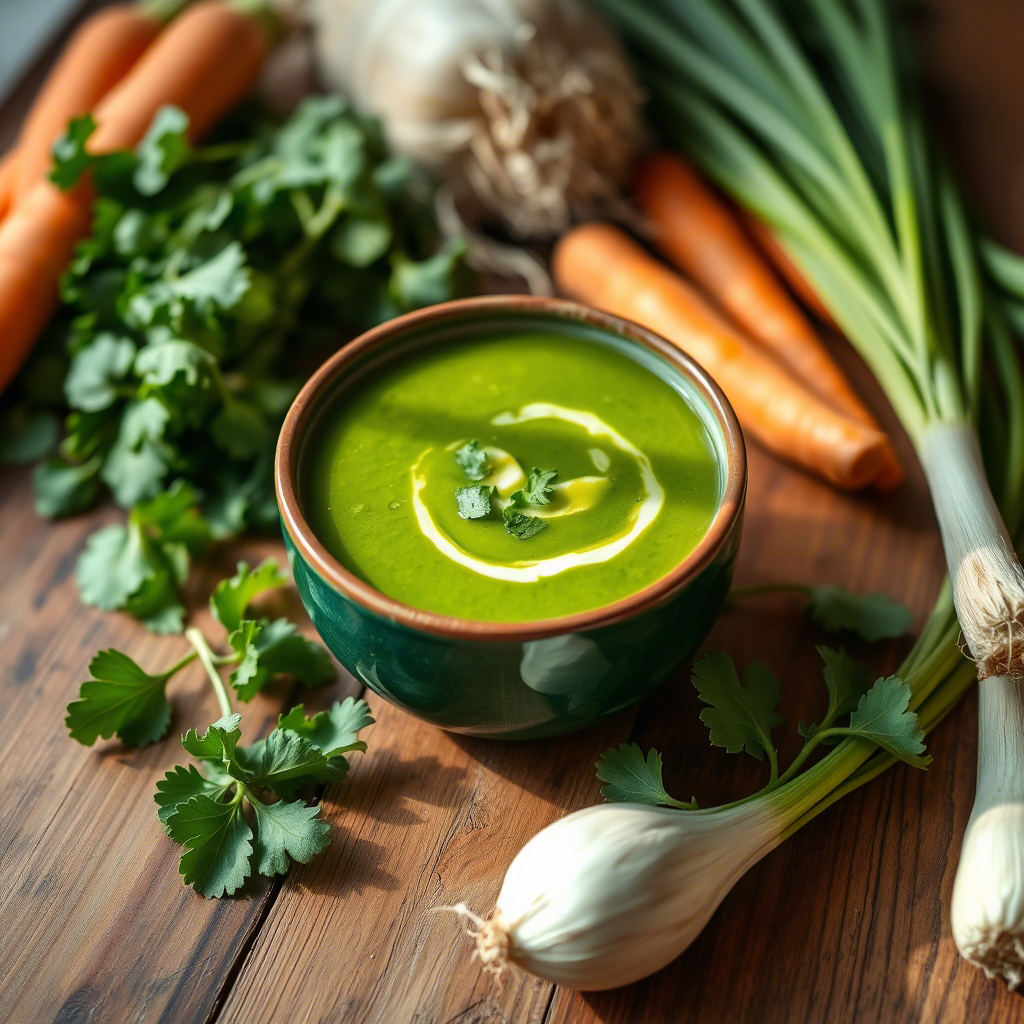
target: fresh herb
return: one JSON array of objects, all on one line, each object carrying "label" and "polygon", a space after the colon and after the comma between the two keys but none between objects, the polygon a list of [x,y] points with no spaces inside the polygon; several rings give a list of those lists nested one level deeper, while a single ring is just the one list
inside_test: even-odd
[{"label": "fresh herb", "polygon": [[[229,678],[240,700],[249,701],[275,675],[292,675],[308,686],[320,685],[333,678],[334,669],[324,647],[299,635],[288,619],[242,618],[247,606],[260,593],[285,586],[288,580],[270,558],[253,571],[242,561],[235,576],[218,584],[209,602],[214,615],[228,631],[227,641],[233,652],[222,657],[212,654],[204,637],[193,629],[187,635],[194,649],[177,663],[155,674],[147,673],[125,654],[114,650],[100,652],[89,666],[92,678],[81,685],[79,700],[69,704],[66,722],[72,737],[87,746],[116,734],[125,744],[142,746],[162,739],[171,719],[164,689],[171,678],[198,658],[208,657],[215,666],[237,665]],[[146,565],[123,557],[107,580],[110,589],[127,586]],[[103,577],[96,577],[97,588]]]},{"label": "fresh herb", "polygon": [[769,667],[754,662],[747,666],[741,683],[733,661],[724,651],[711,651],[694,664],[693,682],[702,701],[710,706],[702,711],[700,717],[709,730],[711,743],[733,753],[743,750],[760,760],[766,752],[772,764],[773,778],[777,769],[775,751],[770,738],[771,731],[783,720],[774,712],[780,698],[778,682]]},{"label": "fresh herb", "polygon": [[494,488],[490,486],[478,485],[458,488],[455,493],[459,516],[464,519],[477,519],[487,517],[492,511],[491,501]]},{"label": "fresh herb", "polygon": [[[86,148],[94,127],[91,117],[77,118],[55,148],[54,182],[69,189],[90,171],[96,196],[92,234],[79,245],[62,285],[64,307],[0,410],[0,456],[14,462],[48,457],[34,473],[38,511],[51,517],[78,513],[107,491],[130,513],[128,523],[93,537],[79,570],[84,599],[102,608],[123,608],[158,629],[182,628],[179,588],[189,568],[182,546],[148,518],[146,505],[176,486],[183,488],[207,539],[278,526],[272,479],[273,450],[281,420],[300,385],[306,342],[327,344],[426,302],[455,296],[464,270],[458,245],[436,250],[437,233],[410,166],[387,156],[377,124],[355,114],[338,97],[313,97],[278,125],[249,110],[232,117],[208,146],[194,149],[187,140],[187,117],[174,107],[161,109],[138,149],[94,156]],[[60,416],[65,418],[65,436],[55,453]],[[184,545],[193,555],[202,545]]]},{"label": "fresh herb", "polygon": [[[100,651],[89,666],[92,678],[82,685],[78,700],[68,705],[66,721],[71,737],[87,745],[116,734],[124,744],[140,746],[156,742],[166,734],[172,714],[165,691],[169,680],[197,658],[206,670],[223,715],[201,734],[192,728],[181,738],[183,748],[200,762],[201,772],[191,765],[176,765],[157,785],[158,816],[171,839],[187,848],[179,863],[183,879],[205,897],[218,897],[236,892],[253,872],[269,877],[287,871],[292,861],[304,863],[328,846],[329,825],[319,818],[320,808],[298,797],[301,791],[346,777],[348,753],[367,749],[356,734],[373,721],[364,702],[349,698],[308,719],[301,704],[279,718],[278,726],[266,738],[240,748],[240,714],[233,713],[220,668],[238,665],[230,679],[240,700],[248,700],[272,675],[289,674],[308,684],[322,683],[334,673],[322,647],[297,635],[291,621],[246,618],[247,606],[263,592],[282,587],[288,582],[272,559],[251,570],[241,562],[235,576],[220,583],[211,598],[212,613],[228,631],[232,653],[216,656],[203,634],[192,628],[185,633],[194,650],[155,675],[147,672],[121,651]],[[237,678],[249,666],[244,680]]]},{"label": "fresh herb", "polygon": [[598,779],[607,783],[600,792],[607,802],[633,802],[689,809],[696,808],[696,800],[689,803],[677,800],[666,792],[662,779],[662,759],[658,751],[651,749],[645,759],[639,745],[623,743],[617,748],[611,748],[603,753],[596,765]]},{"label": "fresh herb", "polygon": [[547,523],[539,517],[527,515],[519,511],[513,506],[508,506],[503,510],[502,515],[505,527],[508,533],[520,540],[526,540],[536,535],[547,527]]},{"label": "fresh herb", "polygon": [[[182,746],[200,762],[202,773],[191,766],[176,766],[158,783],[156,797],[161,821],[170,839],[186,847],[178,868],[184,880],[203,896],[217,898],[235,893],[253,873],[268,877],[288,871],[291,862],[306,863],[329,845],[329,824],[320,818],[320,807],[295,798],[299,791],[344,778],[349,766],[344,754],[366,748],[356,734],[373,721],[364,702],[349,698],[308,720],[301,705],[280,716],[278,726],[266,738],[246,747],[238,747],[240,715],[231,714],[210,725],[202,735],[191,729],[182,739]],[[252,809],[251,825],[243,814],[246,804]]]},{"label": "fresh herb", "polygon": [[909,608],[891,600],[886,594],[855,594],[837,585],[813,586],[791,583],[771,583],[735,588],[729,593],[732,599],[768,593],[791,592],[803,595],[807,601],[806,610],[814,622],[831,632],[849,631],[870,642],[904,636],[910,629],[912,618]]},{"label": "fresh herb", "polygon": [[550,504],[554,492],[551,483],[559,476],[555,469],[541,470],[534,468],[529,473],[526,486],[510,495],[512,503],[520,507],[533,506],[544,506]]},{"label": "fresh herb", "polygon": [[[777,753],[770,734],[783,721],[775,711],[779,698],[779,683],[766,665],[748,664],[741,680],[731,657],[720,651],[711,651],[694,664],[693,681],[701,700],[710,705],[701,712],[701,720],[708,726],[711,743],[733,753],[744,750],[761,761],[767,754],[771,777],[761,793],[773,792],[795,777],[817,746],[852,736],[877,745],[890,756],[924,769],[932,759],[924,754],[923,731],[916,714],[908,709],[912,689],[897,675],[879,679],[868,688],[866,671],[843,652],[823,647],[818,649],[824,661],[823,677],[830,697],[827,711],[820,723],[798,727],[805,743],[786,771],[780,774]],[[607,784],[600,792],[609,802],[626,801],[693,809],[697,802],[684,803],[668,795],[662,783],[662,756],[652,748],[645,757],[636,744],[624,744],[606,751],[597,764],[597,777]]]},{"label": "fresh herb", "polygon": [[486,453],[480,446],[478,440],[472,439],[455,452],[455,457],[457,462],[471,480],[478,481],[484,479],[488,474],[490,470]]}]

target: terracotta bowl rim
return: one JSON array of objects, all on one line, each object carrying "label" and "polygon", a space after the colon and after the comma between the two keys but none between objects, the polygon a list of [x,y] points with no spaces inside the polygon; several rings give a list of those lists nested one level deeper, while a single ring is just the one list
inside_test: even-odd
[{"label": "terracotta bowl rim", "polygon": [[[714,559],[728,539],[742,511],[746,487],[746,455],[742,433],[734,411],[716,382],[691,357],[652,331],[623,318],[564,299],[517,295],[494,295],[455,300],[408,313],[365,332],[330,356],[303,386],[284,419],[275,455],[275,488],[283,526],[298,552],[331,587],[358,605],[384,619],[436,636],[476,641],[523,642],[591,630],[619,623],[669,599],[691,584]],[[411,332],[463,317],[478,317],[485,314],[538,315],[580,322],[627,339],[649,349],[680,371],[695,389],[719,425],[726,453],[726,482],[720,506],[710,526],[696,547],[669,573],[635,593],[610,604],[566,616],[521,622],[492,622],[444,615],[411,607],[385,595],[344,568],[315,536],[303,513],[298,499],[296,481],[299,455],[306,430],[314,420],[319,397],[332,388],[349,367],[374,348]]]}]

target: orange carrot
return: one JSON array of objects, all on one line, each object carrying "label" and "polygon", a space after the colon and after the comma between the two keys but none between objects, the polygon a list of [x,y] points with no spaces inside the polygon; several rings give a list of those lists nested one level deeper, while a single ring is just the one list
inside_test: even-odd
[{"label": "orange carrot", "polygon": [[[680,157],[666,153],[653,155],[643,162],[634,183],[638,204],[655,228],[655,242],[668,258],[701,286],[749,335],[766,346],[795,377],[841,413],[877,428],[877,422],[866,408],[810,324],[746,234],[729,208]],[[902,479],[903,472],[889,443],[884,468],[886,478]]]},{"label": "orange carrot", "polygon": [[[253,17],[217,0],[209,0],[186,11],[163,32],[124,79],[101,101],[94,113],[98,125],[88,145],[93,153],[102,153],[137,144],[161,106],[174,103],[190,117],[189,135],[195,140],[252,88],[260,70],[267,46],[265,32]],[[0,227],[0,392],[12,379],[56,306],[60,275],[68,263],[75,242],[89,231],[91,192],[85,184],[64,195],[45,180],[37,182]]]},{"label": "orange carrot", "polygon": [[166,29],[121,84],[105,97],[95,110],[97,128],[88,145],[90,152],[101,153],[136,144],[143,137],[158,109],[167,104],[178,106],[189,116],[188,137],[196,141],[247,94],[255,83],[267,52],[267,36],[257,19],[220,0],[208,0],[188,9]]},{"label": "orange carrot", "polygon": [[720,383],[746,430],[770,450],[820,474],[838,486],[854,490],[868,484],[879,473],[887,440],[880,431],[836,411],[814,396],[758,346],[717,312],[682,278],[647,253],[622,231],[608,224],[594,223],[578,227],[560,239],[553,256],[553,274],[563,292],[654,330],[699,362]]},{"label": "orange carrot", "polygon": [[88,204],[79,192],[63,193],[46,181],[40,181],[10,212],[0,227],[0,392],[10,382],[28,354],[32,343],[44,327],[56,304],[59,277],[72,256],[75,244],[88,230],[90,218]]},{"label": "orange carrot", "polygon": [[16,151],[11,148],[0,160],[0,223],[5,218],[11,206],[15,179],[17,171]]},{"label": "orange carrot", "polygon": [[113,6],[101,10],[82,23],[71,38],[38,94],[23,124],[16,145],[19,154],[15,190],[15,201],[25,195],[35,183],[46,175],[51,162],[51,149],[72,118],[86,113],[124,77],[158,35],[162,24],[159,19],[134,6]]}]

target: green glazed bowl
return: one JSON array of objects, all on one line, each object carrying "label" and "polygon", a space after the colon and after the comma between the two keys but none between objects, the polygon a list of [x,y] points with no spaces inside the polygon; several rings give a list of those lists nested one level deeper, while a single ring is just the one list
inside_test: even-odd
[{"label": "green glazed bowl", "polygon": [[[400,317],[364,334],[330,358],[306,384],[285,419],[276,454],[276,489],[288,554],[297,589],[319,635],[342,664],[373,691],[399,707],[447,730],[496,738],[536,738],[578,730],[644,698],[694,654],[720,612],[728,593],[740,534],[746,483],[746,459],[740,427],[724,395],[702,368],[659,336],[626,320],[567,301],[519,296],[494,296],[450,302]],[[304,444],[321,412],[358,378],[406,352],[475,333],[534,327],[576,336],[616,348],[654,371],[686,397],[701,416],[718,452],[723,498],[715,519],[699,544],[672,572],[630,597],[604,607],[565,617],[521,623],[498,623],[461,619],[418,610],[393,600],[350,573],[325,548],[307,523],[301,504]]]}]

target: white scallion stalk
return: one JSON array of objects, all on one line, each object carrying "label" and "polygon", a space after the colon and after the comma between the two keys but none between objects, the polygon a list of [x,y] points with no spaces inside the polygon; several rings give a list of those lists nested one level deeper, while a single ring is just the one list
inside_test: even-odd
[{"label": "white scallion stalk", "polygon": [[[964,955],[1017,984],[1024,973],[1024,942],[1017,893],[1024,888],[1024,767],[1019,687],[1024,684],[1024,576],[1010,537],[1019,539],[1024,475],[1024,371],[1004,318],[1018,309],[1024,290],[1024,261],[979,243],[944,161],[929,143],[922,103],[900,61],[891,4],[876,0],[848,4],[825,0],[794,0],[783,13],[771,0],[664,0],[653,6],[622,0],[597,0],[635,49],[649,88],[666,111],[665,128],[728,193],[763,218],[878,378],[920,453],[941,527],[960,627],[980,677],[982,714],[977,802],[956,882],[952,927]],[[1000,501],[997,509],[969,423],[984,427],[988,462]],[[1006,310],[993,301],[993,271],[997,285],[1015,296]]]},{"label": "white scallion stalk", "polygon": [[943,540],[960,625],[981,680],[994,676],[1024,677],[1024,574],[986,479],[974,430],[965,423],[939,423],[928,425],[918,440],[918,450],[929,484]]},{"label": "white scallion stalk", "polygon": [[1013,990],[1024,980],[1024,769],[1024,702],[1019,681],[1005,676],[992,676],[979,682],[979,756],[976,798],[963,843],[951,902],[951,924],[955,943],[963,956],[983,969],[989,977],[1002,976]]},{"label": "white scallion stalk", "polygon": [[583,0],[311,0],[309,9],[316,36],[319,71],[328,84],[348,95],[360,109],[379,116],[392,149],[430,168],[448,183],[465,220],[498,219],[518,238],[552,238],[564,231],[573,220],[620,208],[619,192],[644,137],[639,112],[641,96],[617,43],[600,16]]}]

